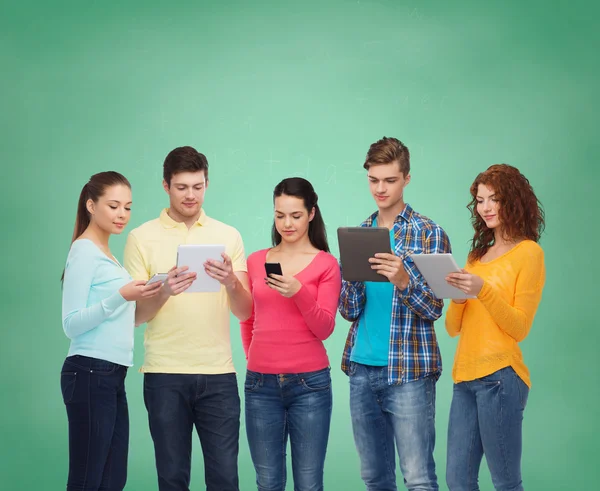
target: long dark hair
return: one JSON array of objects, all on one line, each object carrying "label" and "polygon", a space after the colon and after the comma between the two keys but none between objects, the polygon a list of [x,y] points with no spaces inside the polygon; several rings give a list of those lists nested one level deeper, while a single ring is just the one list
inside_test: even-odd
[{"label": "long dark hair", "polygon": [[475,231],[468,259],[473,262],[481,258],[494,243],[494,230],[487,227],[484,220],[477,211],[477,198],[478,186],[482,184],[487,186],[493,190],[499,205],[498,212],[500,225],[506,238],[515,240],[522,239],[528,239],[538,243],[545,226],[545,216],[543,208],[528,179],[515,167],[505,164],[495,164],[477,176],[470,188],[471,200],[467,207],[470,211],[472,224]]},{"label": "long dark hair", "polygon": [[[292,196],[303,200],[304,205],[309,215],[314,207],[315,213],[313,218],[309,223],[308,234],[311,244],[316,248],[326,252],[330,252],[327,239],[326,229],[318,204],[318,197],[311,183],[305,179],[297,177],[283,179],[275,188],[273,194],[273,200],[283,195]],[[272,240],[273,246],[277,245],[281,242],[282,238],[276,228],[275,223],[273,223],[272,230]]]},{"label": "long dark hair", "polygon": [[[74,229],[71,244],[86,230],[90,223],[90,216],[86,205],[89,198],[96,203],[99,198],[105,194],[107,188],[117,185],[124,185],[131,189],[131,185],[127,179],[120,173],[113,171],[107,171],[92,175],[88,182],[83,187],[80,194],[78,202]],[[64,281],[64,269],[60,280]]]}]

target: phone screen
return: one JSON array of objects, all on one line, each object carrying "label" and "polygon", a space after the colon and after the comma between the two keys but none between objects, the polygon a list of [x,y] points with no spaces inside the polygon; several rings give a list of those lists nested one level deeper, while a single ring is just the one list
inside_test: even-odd
[{"label": "phone screen", "polygon": [[265,269],[267,276],[268,276],[272,274],[283,275],[280,263],[265,263]]}]

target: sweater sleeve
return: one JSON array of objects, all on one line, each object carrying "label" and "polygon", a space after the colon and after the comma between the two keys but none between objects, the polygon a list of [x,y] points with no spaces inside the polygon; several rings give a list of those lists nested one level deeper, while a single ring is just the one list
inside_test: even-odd
[{"label": "sweater sleeve", "polygon": [[451,301],[445,317],[445,326],[448,333],[452,338],[460,334],[463,314],[466,306],[468,302],[468,300],[464,303],[458,303]]},{"label": "sweater sleeve", "polygon": [[307,325],[314,335],[320,340],[325,340],[331,335],[334,329],[336,312],[340,296],[341,282],[341,274],[337,261],[332,260],[329,266],[319,279],[318,289],[316,298],[313,297],[308,289],[304,286],[292,297],[300,311]]},{"label": "sweater sleeve", "polygon": [[244,321],[240,322],[240,332],[242,344],[245,354],[247,360],[248,358],[249,348],[251,344],[253,335],[254,323],[255,315],[254,308],[253,285],[252,280],[253,264],[252,257],[249,257],[247,265],[249,286],[250,288],[250,293],[253,301],[252,312],[250,317]]},{"label": "sweater sleeve", "polygon": [[496,287],[485,281],[478,297],[499,328],[518,342],[522,341],[528,334],[540,301],[545,280],[545,274],[544,257],[542,249],[537,246],[535,250],[522,259],[521,268],[517,275],[513,305],[509,304],[499,293]]},{"label": "sweater sleeve", "polygon": [[100,302],[93,305],[87,306],[88,297],[93,283],[95,271],[98,265],[98,260],[86,251],[82,245],[77,244],[71,253],[65,269],[65,274],[63,286],[62,312],[63,328],[66,335],[72,339],[96,327],[109,317],[122,305],[127,303],[118,290]]}]

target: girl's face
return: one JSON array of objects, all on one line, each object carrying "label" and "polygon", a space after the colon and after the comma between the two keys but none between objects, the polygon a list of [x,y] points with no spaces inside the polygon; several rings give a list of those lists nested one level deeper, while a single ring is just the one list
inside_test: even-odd
[{"label": "girl's face", "polygon": [[477,212],[484,221],[487,227],[493,229],[497,228],[501,225],[499,215],[499,210],[500,206],[494,190],[483,184],[479,184],[478,187],[476,199],[477,203],[476,208]]},{"label": "girl's face", "polygon": [[132,199],[131,190],[129,187],[119,184],[107,188],[102,196],[95,202],[91,199],[87,201],[86,205],[90,215],[90,221],[104,231],[110,234],[120,234],[124,229],[130,219]]},{"label": "girl's face", "polygon": [[275,217],[275,225],[276,229],[282,237],[282,241],[290,243],[296,242],[301,239],[307,236],[310,222],[314,217],[315,212],[314,207],[309,214],[306,208],[303,199],[284,194],[274,199]]}]

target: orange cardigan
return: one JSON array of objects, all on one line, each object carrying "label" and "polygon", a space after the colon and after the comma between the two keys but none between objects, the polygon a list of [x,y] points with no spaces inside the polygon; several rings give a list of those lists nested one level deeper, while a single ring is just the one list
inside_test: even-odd
[{"label": "orange cardigan", "polygon": [[445,318],[446,331],[452,336],[460,335],[452,373],[454,383],[481,378],[507,366],[511,366],[522,380],[531,388],[529,371],[524,363],[521,351],[518,345],[528,334],[541,298],[545,279],[544,254],[540,246],[534,241],[526,240],[520,243],[504,254],[486,263],[479,261],[467,264],[465,268],[469,273],[480,276],[485,282],[476,299],[469,299],[463,304],[451,302]]}]

